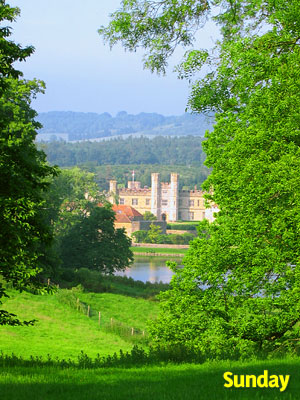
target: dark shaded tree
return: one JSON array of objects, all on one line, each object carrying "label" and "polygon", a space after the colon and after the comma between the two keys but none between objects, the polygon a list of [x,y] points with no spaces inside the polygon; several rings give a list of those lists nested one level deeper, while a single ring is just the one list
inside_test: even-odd
[{"label": "dark shaded tree", "polygon": [[116,271],[121,271],[128,267],[133,260],[133,254],[130,249],[131,242],[130,238],[126,236],[124,229],[115,229],[114,226],[115,213],[108,207],[103,207],[94,206],[89,207],[86,214],[82,214],[80,219],[70,227],[66,234],[60,238],[60,254],[64,268],[69,268],[74,270],[82,268],[87,268],[91,270],[96,270],[105,274],[112,274]]},{"label": "dark shaded tree", "polygon": [[[45,290],[36,275],[40,271],[38,259],[40,254],[40,243],[46,243],[51,240],[51,233],[44,222],[43,210],[44,206],[43,193],[47,187],[46,178],[56,173],[56,169],[47,164],[44,152],[37,150],[34,142],[36,131],[41,125],[34,120],[37,114],[31,107],[31,100],[39,92],[43,91],[43,83],[35,80],[31,81],[22,80],[22,73],[14,68],[13,63],[17,61],[22,61],[32,54],[34,48],[30,47],[23,48],[8,39],[11,33],[10,28],[2,25],[0,29],[0,129],[0,274],[5,283],[10,282],[15,289],[22,290],[30,288]],[[19,9],[10,7],[2,0],[0,4],[0,20],[3,24],[12,22],[19,13]],[[13,314],[0,310],[0,324],[18,325],[23,323]],[[5,287],[0,283],[0,299],[7,295]]]}]

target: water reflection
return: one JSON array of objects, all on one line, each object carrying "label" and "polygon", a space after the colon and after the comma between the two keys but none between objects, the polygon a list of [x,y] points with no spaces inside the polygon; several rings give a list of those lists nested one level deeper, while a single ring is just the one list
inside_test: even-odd
[{"label": "water reflection", "polygon": [[133,265],[129,268],[128,268],[123,272],[119,272],[115,275],[131,277],[135,280],[139,280],[144,282],[149,281],[153,283],[160,281],[164,283],[169,283],[173,274],[174,274],[166,265],[166,261],[175,261],[180,266],[180,259],[174,259],[162,257],[135,257]]}]

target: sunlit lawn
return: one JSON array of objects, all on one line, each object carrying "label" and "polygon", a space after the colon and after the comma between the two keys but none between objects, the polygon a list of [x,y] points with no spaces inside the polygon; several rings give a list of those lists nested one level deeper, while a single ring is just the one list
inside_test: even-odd
[{"label": "sunlit lawn", "polygon": [[[235,399],[300,399],[300,361],[298,360],[272,361],[247,363],[235,362],[207,363],[200,365],[192,365],[188,364],[146,367],[127,369],[114,368],[87,370],[53,368],[16,367],[6,368],[0,375],[1,399],[18,400],[36,399],[47,400],[92,400],[96,399],[107,400],[196,400],[203,399],[212,400]],[[225,389],[224,384],[223,373],[228,370],[240,374],[244,373],[260,375],[264,369],[269,369],[270,373],[277,374],[291,374],[289,386],[285,392],[281,392],[277,389]]]}]

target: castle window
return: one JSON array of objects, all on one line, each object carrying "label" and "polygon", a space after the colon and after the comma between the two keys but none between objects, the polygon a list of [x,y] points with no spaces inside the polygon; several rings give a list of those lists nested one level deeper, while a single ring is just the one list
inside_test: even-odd
[{"label": "castle window", "polygon": [[133,198],[132,201],[132,205],[138,205],[138,199],[137,198]]},{"label": "castle window", "polygon": [[146,205],[150,205],[150,199],[146,199]]},{"label": "castle window", "polygon": [[125,199],[124,198],[120,198],[119,201],[119,202],[120,205],[124,205],[125,203]]},{"label": "castle window", "polygon": [[162,204],[161,202],[162,206],[167,206],[168,204],[168,200],[164,199],[162,199]]},{"label": "castle window", "polygon": [[202,219],[205,219],[206,218],[205,213],[206,212],[202,212]]},{"label": "castle window", "polygon": [[189,200],[189,206],[194,206],[194,200]]},{"label": "castle window", "polygon": [[189,212],[189,220],[194,220],[194,212]]},{"label": "castle window", "polygon": [[200,200],[198,200],[198,208],[200,205]]}]

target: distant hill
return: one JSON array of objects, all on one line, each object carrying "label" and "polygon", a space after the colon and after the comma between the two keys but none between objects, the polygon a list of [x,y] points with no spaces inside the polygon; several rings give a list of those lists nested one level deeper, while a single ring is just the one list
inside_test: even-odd
[{"label": "distant hill", "polygon": [[209,118],[203,115],[186,114],[179,116],[165,116],[155,113],[142,113],[135,115],[129,114],[123,110],[114,117],[107,113],[100,114],[94,113],[70,112],[53,111],[39,114],[37,119],[44,126],[38,134],[48,134],[44,136],[39,135],[39,141],[43,138],[47,141],[51,138],[62,138],[62,134],[67,134],[69,141],[111,137],[130,134],[137,135],[168,135],[183,136],[187,135],[204,136],[205,131],[212,128],[213,118]]}]

